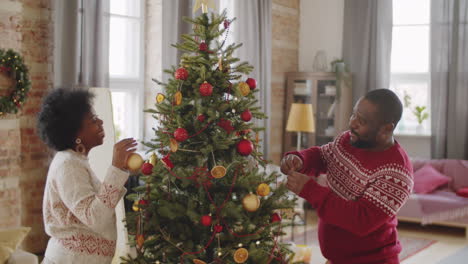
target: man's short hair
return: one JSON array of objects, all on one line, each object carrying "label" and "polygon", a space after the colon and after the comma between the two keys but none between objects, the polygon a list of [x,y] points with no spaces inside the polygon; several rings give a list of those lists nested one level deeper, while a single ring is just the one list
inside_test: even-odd
[{"label": "man's short hair", "polygon": [[403,107],[401,102],[397,95],[392,91],[388,89],[377,89],[368,92],[363,98],[367,100],[374,104],[378,107],[380,121],[385,124],[388,123],[392,123],[396,126],[400,120],[402,115]]}]

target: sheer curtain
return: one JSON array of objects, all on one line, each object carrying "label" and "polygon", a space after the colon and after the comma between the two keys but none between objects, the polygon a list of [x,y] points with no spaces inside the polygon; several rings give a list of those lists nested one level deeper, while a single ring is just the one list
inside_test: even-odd
[{"label": "sheer curtain", "polygon": [[443,158],[468,159],[468,44],[468,0],[431,0],[431,7],[431,83],[432,127],[432,158]]},{"label": "sheer curtain", "polygon": [[355,102],[368,91],[380,88],[389,88],[390,80],[390,69],[393,19],[392,14],[392,0],[354,0],[352,1],[345,1],[343,37],[343,58],[353,75],[353,102]]},{"label": "sheer curtain", "polygon": [[[248,61],[254,68],[253,72],[244,78],[251,77],[256,79],[259,92],[256,94],[261,110],[270,116],[271,110],[271,105],[270,101],[271,93],[271,12],[272,4],[271,0],[260,0],[256,1],[246,0],[219,0],[220,13],[226,9],[229,18],[237,17],[230,27],[230,35],[228,40],[237,43],[243,43],[243,46],[236,50],[234,56],[238,57],[242,61]],[[265,131],[260,134],[262,151],[268,159],[270,122],[267,118],[266,120],[257,120],[256,125],[261,127],[265,127]]]},{"label": "sheer curtain", "polygon": [[54,87],[71,87],[75,86],[96,87],[109,87],[109,69],[108,65],[109,55],[109,19],[108,15],[109,11],[109,0],[69,0],[65,1],[59,0],[54,0],[54,33],[55,37],[54,44]]}]

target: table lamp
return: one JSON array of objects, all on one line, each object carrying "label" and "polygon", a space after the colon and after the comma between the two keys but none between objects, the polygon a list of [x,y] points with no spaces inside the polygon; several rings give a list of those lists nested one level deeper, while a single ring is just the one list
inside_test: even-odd
[{"label": "table lamp", "polygon": [[291,132],[298,132],[297,141],[297,149],[299,152],[301,145],[301,132],[315,132],[315,124],[313,112],[312,108],[312,104],[308,104],[292,103],[287,122],[286,131]]}]

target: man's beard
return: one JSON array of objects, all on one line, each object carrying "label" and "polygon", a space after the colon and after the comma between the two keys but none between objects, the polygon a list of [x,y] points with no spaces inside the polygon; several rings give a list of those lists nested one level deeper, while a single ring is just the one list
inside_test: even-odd
[{"label": "man's beard", "polygon": [[353,143],[350,139],[350,144],[355,147],[357,148],[366,149],[372,148],[376,146],[376,142],[375,141],[371,141],[365,140],[360,139],[360,137],[356,132],[352,131],[351,131],[357,138],[358,139],[354,142]]}]

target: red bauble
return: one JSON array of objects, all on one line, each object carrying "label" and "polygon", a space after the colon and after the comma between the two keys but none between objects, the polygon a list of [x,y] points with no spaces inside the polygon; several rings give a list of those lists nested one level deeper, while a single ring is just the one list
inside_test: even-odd
[{"label": "red bauble", "polygon": [[241,113],[241,119],[246,122],[250,121],[252,119],[252,115],[250,111],[248,110],[250,109],[247,109]]},{"label": "red bauble", "polygon": [[232,132],[233,130],[234,132],[234,127],[232,125],[231,121],[226,119],[221,118],[219,122],[218,121],[217,125],[225,130],[228,134]]},{"label": "red bauble", "polygon": [[188,139],[189,136],[187,130],[183,128],[179,128],[173,133],[174,137],[178,142],[182,142]]},{"label": "red bauble", "polygon": [[214,226],[214,230],[217,234],[218,233],[222,232],[223,228],[223,226],[219,224],[217,224]]},{"label": "red bauble", "polygon": [[201,84],[199,88],[199,91],[202,96],[210,96],[212,94],[213,90],[213,86],[210,84],[206,82],[205,82]]},{"label": "red bauble", "polygon": [[174,74],[175,79],[182,80],[186,80],[188,77],[188,71],[184,68],[180,68],[176,70]]},{"label": "red bauble", "polygon": [[212,217],[209,215],[204,215],[203,217],[202,215],[201,221],[200,221],[203,226],[210,226],[212,222]]},{"label": "red bauble", "polygon": [[273,213],[275,214],[271,215],[271,217],[270,221],[273,223],[277,222],[281,222],[282,218],[281,217],[278,213]]},{"label": "red bauble", "polygon": [[147,162],[143,164],[141,168],[141,172],[146,175],[151,175],[152,173],[153,165],[151,163]]},{"label": "red bauble", "polygon": [[242,155],[242,156],[246,156],[250,155],[253,150],[254,147],[251,141],[244,139],[237,144],[237,149],[238,153]]},{"label": "red bauble", "polygon": [[251,90],[255,89],[257,84],[255,79],[251,78],[248,78],[246,81],[246,82],[249,86]]},{"label": "red bauble", "polygon": [[175,167],[174,166],[170,159],[170,154],[167,155],[161,159],[161,161],[165,167],[169,170],[170,170]]},{"label": "red bauble", "polygon": [[204,122],[206,118],[205,115],[201,114],[199,115],[198,115],[197,119],[198,121],[203,123]]},{"label": "red bauble", "polygon": [[223,24],[225,29],[229,28],[230,24],[230,21],[226,19],[227,20],[224,20]]},{"label": "red bauble", "polygon": [[149,201],[148,203],[148,200],[142,199],[140,200],[139,200],[138,204],[141,205],[148,205]]},{"label": "red bauble", "polygon": [[205,52],[208,50],[208,46],[205,42],[201,42],[199,45],[199,50]]}]

